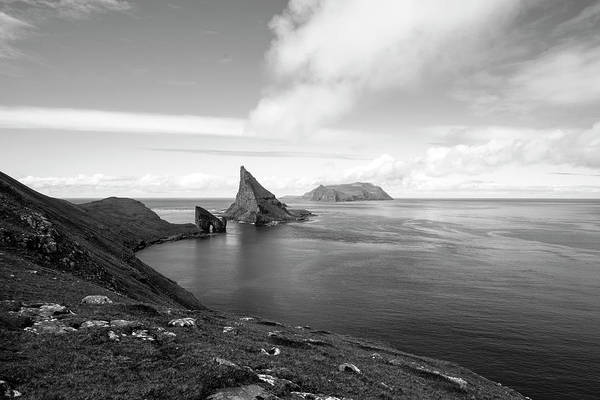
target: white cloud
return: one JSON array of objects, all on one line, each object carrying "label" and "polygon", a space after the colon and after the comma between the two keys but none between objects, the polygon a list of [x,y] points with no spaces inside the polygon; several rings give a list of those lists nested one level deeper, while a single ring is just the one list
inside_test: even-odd
[{"label": "white cloud", "polygon": [[579,45],[553,51],[523,65],[508,81],[509,89],[508,100],[526,104],[530,102],[563,105],[579,104],[600,101],[600,46],[590,48],[590,47]]},{"label": "white cloud", "polygon": [[243,136],[245,121],[240,119],[189,115],[176,115],[133,113],[93,110],[23,107],[8,107],[0,106],[0,128],[61,130],[106,132],[184,134],[198,134],[228,136]]},{"label": "white cloud", "polygon": [[0,0],[0,59],[11,59],[22,55],[21,51],[14,47],[14,42],[25,37],[30,30],[36,29],[37,23],[49,18],[57,17],[67,19],[81,19],[88,18],[93,14],[105,12],[122,12],[133,8],[128,0]]},{"label": "white cloud", "polygon": [[435,75],[441,71],[453,71],[472,64],[478,56],[477,51],[494,32],[495,28],[503,24],[519,2],[515,0],[508,0],[489,2],[474,0],[455,2],[443,2],[431,0],[393,0],[381,1],[376,4],[367,0],[329,1],[292,0],[286,10],[272,20],[270,25],[276,36],[267,55],[268,66],[276,79],[250,115],[253,128],[259,131],[305,133],[336,119],[350,110],[360,96],[368,92],[398,87],[407,88],[419,82],[424,76]]},{"label": "white cloud", "polygon": [[[433,146],[427,149],[424,154],[409,160],[399,160],[387,154],[382,155],[369,163],[346,170],[343,174],[343,181],[370,181],[394,188],[398,193],[405,189],[430,190],[457,190],[461,188],[471,190],[477,187],[492,188],[496,183],[481,182],[481,177],[498,171],[505,167],[516,167],[521,171],[530,166],[562,166],[600,171],[600,123],[596,123],[591,129],[567,131],[561,130],[535,131],[527,130],[525,135],[517,128],[495,128],[492,132],[505,131],[501,138],[492,138],[482,142],[447,146]],[[464,128],[467,132],[464,136],[489,136],[489,132],[482,132],[475,128]],[[503,191],[511,187],[518,188],[518,176],[513,185],[505,184]]]},{"label": "white cloud", "polygon": [[13,58],[19,55],[21,53],[12,46],[12,42],[18,39],[26,29],[32,27],[27,23],[0,11],[0,59],[5,58]]},{"label": "white cloud", "polygon": [[45,177],[35,176],[27,176],[19,178],[20,182],[40,192],[61,197],[86,197],[125,196],[183,196],[200,197],[205,193],[234,193],[238,182],[234,179],[228,179],[218,176],[201,173],[192,173],[180,176],[148,174],[140,176],[114,176],[99,173],[90,175],[80,174],[72,176]]}]

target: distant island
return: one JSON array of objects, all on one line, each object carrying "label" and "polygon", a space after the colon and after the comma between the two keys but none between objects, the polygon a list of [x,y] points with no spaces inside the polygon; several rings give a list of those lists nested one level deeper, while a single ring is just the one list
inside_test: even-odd
[{"label": "distant island", "polygon": [[363,182],[355,182],[355,183],[332,185],[320,185],[316,188],[302,195],[303,199],[311,201],[336,202],[361,201],[366,200],[392,200],[394,199],[380,187],[371,183]]}]

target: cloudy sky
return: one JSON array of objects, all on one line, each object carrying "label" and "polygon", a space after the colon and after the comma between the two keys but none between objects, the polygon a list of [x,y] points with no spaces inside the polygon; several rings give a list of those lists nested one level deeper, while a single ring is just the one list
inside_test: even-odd
[{"label": "cloudy sky", "polygon": [[276,195],[303,193],[320,183],[367,181],[379,184],[395,197],[600,197],[600,1],[577,0],[458,0],[346,0],[342,1],[222,0],[0,0],[0,170],[49,195],[68,197],[134,196],[141,197],[234,197],[239,166],[243,164]]}]

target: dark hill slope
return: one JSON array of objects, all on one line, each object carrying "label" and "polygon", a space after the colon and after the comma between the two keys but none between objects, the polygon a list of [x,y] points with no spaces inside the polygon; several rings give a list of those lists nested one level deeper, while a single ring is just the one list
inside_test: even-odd
[{"label": "dark hill slope", "polygon": [[172,281],[158,273],[135,257],[134,249],[165,237],[175,235],[200,235],[193,224],[180,225],[170,224],[135,200],[112,198],[84,205],[77,205],[40,194],[0,172],[0,247],[16,257],[47,268],[70,273],[84,280],[122,294],[132,299],[163,304],[178,304],[190,308],[202,307],[196,298]]}]

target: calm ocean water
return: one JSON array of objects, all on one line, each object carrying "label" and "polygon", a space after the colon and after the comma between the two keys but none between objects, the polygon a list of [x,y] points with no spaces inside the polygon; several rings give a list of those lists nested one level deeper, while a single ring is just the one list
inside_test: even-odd
[{"label": "calm ocean water", "polygon": [[[139,253],[140,258],[194,293],[208,307],[267,318],[386,341],[405,351],[453,361],[536,399],[600,399],[600,201],[518,200],[397,200],[388,202],[367,202],[340,204],[299,204],[319,214],[309,222],[263,227],[230,223],[227,234],[200,240],[185,240],[151,247]],[[200,199],[196,200],[142,200],[164,218],[173,222],[193,222],[193,206],[197,204],[216,212],[227,207],[231,200]]]}]

